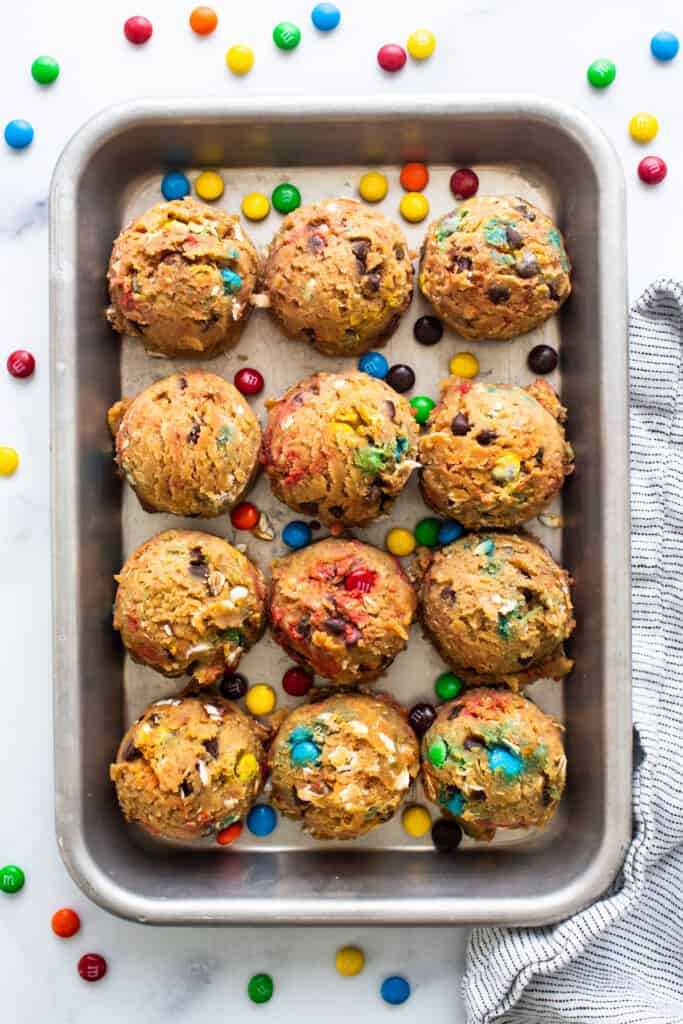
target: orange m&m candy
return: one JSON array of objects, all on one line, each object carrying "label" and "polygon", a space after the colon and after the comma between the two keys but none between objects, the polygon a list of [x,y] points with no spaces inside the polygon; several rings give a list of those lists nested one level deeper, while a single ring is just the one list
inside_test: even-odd
[{"label": "orange m&m candy", "polygon": [[413,192],[420,192],[427,186],[429,179],[429,173],[427,168],[424,164],[417,162],[409,162],[403,166],[400,175],[400,184],[406,191]]},{"label": "orange m&m candy", "polygon": [[64,938],[69,938],[76,934],[80,929],[81,924],[79,916],[76,912],[69,908],[61,908],[54,913],[51,920],[51,926],[54,933],[58,936]]},{"label": "orange m&m candy", "polygon": [[215,30],[218,20],[216,12],[211,8],[207,6],[199,6],[192,11],[189,21],[192,31],[199,35],[206,35],[210,34]]}]

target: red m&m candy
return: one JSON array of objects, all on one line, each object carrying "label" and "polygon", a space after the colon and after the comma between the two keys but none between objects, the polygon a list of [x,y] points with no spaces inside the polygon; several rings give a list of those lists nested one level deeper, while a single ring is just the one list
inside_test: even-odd
[{"label": "red m&m candy", "polygon": [[51,921],[51,926],[54,933],[60,937],[65,938],[71,937],[79,931],[81,924],[79,916],[76,912],[69,908],[63,908],[56,911],[53,915]]},{"label": "red m&m candy", "polygon": [[84,954],[79,960],[77,967],[79,975],[85,980],[89,982],[94,982],[103,978],[107,970],[107,965],[105,960],[101,955],[94,953]]},{"label": "red m&m candy", "polygon": [[657,184],[664,180],[667,174],[668,169],[665,162],[662,158],[652,155],[643,158],[638,165],[638,175],[643,182],[649,185]]},{"label": "red m&m candy", "polygon": [[397,72],[405,65],[407,58],[405,50],[399,44],[386,44],[380,48],[377,55],[378,65],[384,70],[388,72]]},{"label": "red m&m candy", "polygon": [[454,196],[459,199],[466,199],[475,195],[479,186],[479,179],[475,172],[469,168],[460,168],[453,173],[450,179],[450,187]]},{"label": "red m&m candy", "polygon": [[368,593],[373,589],[377,575],[374,571],[366,569],[357,569],[348,574],[345,580],[345,589],[348,591],[356,591],[362,593]]},{"label": "red m&m candy", "polygon": [[35,369],[35,358],[28,350],[16,350],[10,354],[7,360],[7,368],[9,373],[16,378],[26,378],[32,375]]},{"label": "red m&m candy", "polygon": [[249,530],[256,526],[259,516],[259,512],[255,505],[249,502],[242,502],[233,509],[230,515],[232,525],[239,530]]},{"label": "red m&m candy", "polygon": [[124,26],[124,33],[128,41],[136,45],[141,45],[147,42],[153,33],[153,27],[151,21],[143,16],[132,16],[125,21]]},{"label": "red m&m candy", "polygon": [[296,666],[289,669],[285,672],[282,681],[283,688],[288,695],[292,696],[304,696],[311,689],[313,678],[311,672],[304,668]]},{"label": "red m&m candy", "polygon": [[228,845],[238,839],[243,830],[242,823],[236,822],[219,832],[216,837],[216,840],[219,845]]},{"label": "red m&m candy", "polygon": [[264,378],[260,372],[252,368],[244,368],[235,374],[234,379],[234,384],[241,393],[245,395],[253,395],[258,393],[264,388]]}]

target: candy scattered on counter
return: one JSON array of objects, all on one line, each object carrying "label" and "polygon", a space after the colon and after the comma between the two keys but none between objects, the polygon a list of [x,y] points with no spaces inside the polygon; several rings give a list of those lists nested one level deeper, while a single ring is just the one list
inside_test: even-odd
[{"label": "candy scattered on counter", "polygon": [[14,894],[20,891],[23,887],[25,883],[25,874],[21,868],[15,865],[7,865],[0,869],[0,890],[7,894]]},{"label": "candy scattered on counter", "polygon": [[351,977],[358,975],[363,970],[365,963],[365,957],[363,952],[360,948],[353,946],[346,946],[338,949],[335,955],[335,966],[337,971],[344,976]]},{"label": "candy scattered on counter", "polygon": [[657,118],[653,115],[647,112],[638,112],[629,120],[629,132],[634,141],[641,142],[647,142],[655,138],[658,132],[659,126]]},{"label": "candy scattered on counter", "polygon": [[216,12],[211,7],[205,6],[199,6],[192,11],[190,15],[189,22],[192,31],[199,35],[203,36],[211,34],[216,29],[218,22],[218,18]]},{"label": "candy scattered on counter", "polygon": [[258,684],[251,687],[247,692],[245,701],[246,706],[250,713],[256,717],[262,716],[268,714],[273,711],[276,703],[276,696],[274,691],[268,684]]},{"label": "candy scattered on counter", "polygon": [[438,535],[441,524],[438,519],[431,517],[425,517],[416,524],[414,531],[415,540],[418,545],[424,546],[432,548],[437,546],[438,542]]},{"label": "candy scattered on counter", "polygon": [[302,521],[292,521],[285,526],[282,535],[282,539],[286,545],[296,550],[305,547],[311,543],[312,536],[312,532],[309,525]]},{"label": "candy scattered on counter", "polygon": [[379,65],[382,70],[393,73],[403,69],[407,59],[406,51],[399,44],[386,44],[380,48],[377,54],[377,60]]},{"label": "candy scattered on counter", "polygon": [[380,989],[380,993],[383,1000],[390,1005],[400,1005],[407,1001],[411,993],[411,988],[409,982],[403,976],[392,976],[385,979],[382,983]]},{"label": "candy scattered on counter", "polygon": [[426,315],[416,319],[413,329],[413,334],[416,341],[425,346],[431,346],[439,342],[443,335],[443,326],[441,322],[436,316]]},{"label": "candy scattered on counter", "polygon": [[461,352],[454,355],[451,359],[449,365],[449,370],[452,375],[470,379],[476,377],[480,369],[479,361],[472,353],[466,352]]},{"label": "candy scattered on counter", "polygon": [[388,551],[393,555],[397,557],[403,557],[409,555],[414,551],[416,544],[415,538],[411,532],[404,528],[396,527],[390,530],[386,537],[386,546]]},{"label": "candy scattered on counter", "polygon": [[358,361],[358,369],[372,377],[379,379],[384,379],[387,375],[389,365],[385,356],[379,352],[371,351],[361,356]]},{"label": "candy scattered on counter", "polygon": [[340,9],[332,3],[324,2],[316,5],[311,12],[311,19],[314,25],[319,31],[326,32],[334,30],[339,24],[341,17]]},{"label": "candy scattered on counter", "polygon": [[366,172],[361,178],[358,189],[361,198],[368,202],[375,203],[384,199],[388,190],[388,182],[386,176],[376,171]]},{"label": "candy scattered on counter", "polygon": [[443,673],[436,678],[434,685],[435,693],[441,701],[447,701],[455,699],[459,694],[463,686],[462,680],[452,672],[448,671]]},{"label": "candy scattered on counter", "polygon": [[426,834],[430,830],[431,824],[431,816],[425,807],[418,805],[412,805],[403,812],[402,819],[402,827],[407,834],[413,837],[420,837]]},{"label": "candy scattered on counter", "polygon": [[227,68],[235,75],[241,76],[248,73],[254,65],[254,55],[252,50],[246,45],[233,45],[228,50],[225,57]]},{"label": "candy scattered on counter", "polygon": [[430,727],[436,718],[436,712],[433,706],[426,702],[419,702],[411,708],[408,717],[409,722],[414,731],[418,736],[422,736]]},{"label": "candy scattered on counter", "polygon": [[640,178],[645,184],[652,185],[658,184],[664,180],[667,174],[668,169],[664,160],[658,156],[650,155],[643,158],[638,165],[638,174]]},{"label": "candy scattered on counter", "polygon": [[277,211],[284,214],[291,212],[296,209],[301,205],[301,194],[298,188],[294,185],[290,183],[282,183],[273,190],[271,197],[272,204]]},{"label": "candy scattered on counter", "polygon": [[527,359],[528,366],[532,372],[541,375],[545,375],[551,373],[558,365],[558,352],[550,346],[541,344],[534,347],[529,353]]},{"label": "candy scattered on counter", "polygon": [[242,674],[236,672],[224,675],[220,682],[219,687],[220,692],[223,697],[228,700],[238,700],[244,697],[248,689],[248,679]]},{"label": "candy scattered on counter", "polygon": [[62,908],[54,912],[51,919],[51,927],[53,932],[60,938],[69,938],[76,934],[80,929],[81,925],[80,917],[76,912],[69,908]]},{"label": "candy scattered on counter", "polygon": [[240,837],[243,831],[242,823],[236,822],[217,833],[216,838],[216,842],[222,846],[230,845]]},{"label": "candy scattered on counter", "polygon": [[186,175],[178,171],[173,171],[166,174],[162,180],[161,187],[162,194],[167,201],[181,199],[189,195],[191,191],[191,186],[189,180]]},{"label": "candy scattered on counter", "polygon": [[427,168],[423,163],[415,162],[410,162],[403,165],[400,174],[400,185],[408,192],[421,192],[427,186],[429,179],[429,173]]},{"label": "candy scattered on counter", "polygon": [[34,60],[31,66],[31,73],[34,80],[41,85],[45,85],[53,83],[59,75],[60,69],[59,65],[55,58],[47,55],[41,55]]},{"label": "candy scattered on counter", "polygon": [[389,368],[385,379],[387,384],[399,393],[404,393],[410,390],[415,384],[415,374],[411,367],[404,364],[396,364]]},{"label": "candy scattered on counter", "polygon": [[602,89],[608,87],[614,80],[616,76],[616,67],[613,62],[607,59],[597,59],[590,64],[587,70],[587,78],[591,86]]},{"label": "candy scattered on counter", "polygon": [[399,208],[401,214],[404,219],[411,223],[417,223],[425,219],[429,213],[429,203],[426,197],[422,193],[416,192],[408,192],[400,199]]},{"label": "candy scattered on counter", "polygon": [[7,446],[0,446],[0,476],[10,476],[16,472],[19,464],[19,456],[15,449]]},{"label": "candy scattered on counter", "polygon": [[267,196],[261,193],[253,192],[245,196],[242,201],[241,206],[242,212],[247,219],[257,222],[263,220],[268,214],[270,210],[270,202]]},{"label": "candy scattered on counter", "polygon": [[107,971],[107,965],[106,961],[101,955],[94,953],[89,953],[82,956],[79,960],[77,966],[78,973],[82,979],[88,982],[95,982],[101,980],[105,975]]},{"label": "candy scattered on counter", "polygon": [[10,375],[16,378],[29,378],[34,372],[36,363],[33,354],[27,350],[16,350],[8,356],[6,365]]},{"label": "candy scattered on counter", "polygon": [[263,390],[264,384],[264,379],[261,373],[256,369],[249,367],[245,367],[235,373],[234,378],[234,386],[244,395],[251,396],[259,393]]},{"label": "candy scattered on counter", "polygon": [[198,197],[205,201],[212,201],[222,197],[224,190],[224,183],[222,177],[216,171],[203,171],[197,178],[195,182],[195,189]]},{"label": "candy scattered on counter", "polygon": [[450,182],[450,189],[456,199],[468,199],[475,195],[478,190],[479,184],[479,180],[477,175],[471,168],[459,168],[451,175]]},{"label": "candy scattered on counter", "polygon": [[247,816],[246,823],[249,830],[253,834],[259,837],[264,837],[270,835],[275,829],[277,825],[277,816],[273,808],[265,804],[257,804],[252,807]]},{"label": "candy scattered on counter", "polygon": [[438,819],[432,827],[431,834],[432,841],[437,851],[441,853],[451,853],[455,851],[461,843],[462,837],[462,831],[457,822],[444,819]]},{"label": "candy scattered on counter", "polygon": [[283,675],[282,684],[284,690],[288,695],[298,697],[305,696],[311,688],[313,683],[313,676],[311,672],[303,667],[295,666],[288,669]]},{"label": "candy scattered on counter", "polygon": [[274,988],[274,984],[271,976],[265,973],[259,973],[252,976],[248,982],[247,991],[249,997],[252,1002],[259,1004],[267,1002],[272,998]]},{"label": "candy scattered on counter", "polygon": [[679,41],[676,35],[669,31],[660,31],[653,36],[650,42],[651,53],[657,60],[665,62],[669,61],[675,58],[679,50]]},{"label": "candy scattered on counter", "polygon": [[34,130],[31,124],[24,119],[14,119],[7,123],[4,130],[4,136],[6,144],[14,149],[23,149],[29,146],[33,140],[34,136]]},{"label": "candy scattered on counter", "polygon": [[422,425],[426,423],[432,410],[433,410],[436,404],[432,399],[426,396],[417,396],[410,400],[410,405],[417,423]]},{"label": "candy scattered on counter", "polygon": [[432,55],[436,46],[436,38],[433,32],[427,29],[417,29],[410,34],[407,41],[407,50],[411,57],[416,60],[422,60],[426,59]]},{"label": "candy scattered on counter", "polygon": [[299,45],[301,38],[301,32],[297,25],[291,22],[285,21],[275,26],[273,33],[273,40],[275,44],[279,49],[287,51],[295,49]]},{"label": "candy scattered on counter", "polygon": [[257,524],[259,516],[259,512],[256,506],[249,502],[242,502],[232,509],[230,516],[231,522],[234,528],[240,530],[251,530]]},{"label": "candy scattered on counter", "polygon": [[438,537],[438,543],[441,545],[446,545],[451,543],[458,539],[463,534],[464,530],[463,526],[458,522],[451,519],[444,522],[440,525]]},{"label": "candy scattered on counter", "polygon": [[153,33],[153,27],[151,21],[147,18],[143,16],[132,16],[125,21],[124,26],[124,35],[129,42],[135,45],[143,45],[149,40]]}]

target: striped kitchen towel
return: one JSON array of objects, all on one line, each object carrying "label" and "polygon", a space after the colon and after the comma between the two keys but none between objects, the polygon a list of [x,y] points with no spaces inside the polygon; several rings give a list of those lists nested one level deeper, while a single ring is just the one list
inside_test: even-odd
[{"label": "striped kitchen towel", "polygon": [[631,1024],[683,1022],[683,283],[661,279],[646,290],[631,312],[629,324],[630,366],[633,606],[633,708],[635,728],[634,798],[634,834],[621,873],[605,895],[585,910],[554,926],[518,929],[474,929],[469,942],[464,992],[470,1024],[498,1021],[507,1024],[573,1024],[603,1020]]}]

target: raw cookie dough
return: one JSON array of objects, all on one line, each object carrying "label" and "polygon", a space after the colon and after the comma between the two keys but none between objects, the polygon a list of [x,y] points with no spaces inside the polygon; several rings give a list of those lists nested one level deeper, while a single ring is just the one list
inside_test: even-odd
[{"label": "raw cookie dough", "polygon": [[207,685],[217,680],[225,671],[236,667],[243,652],[259,639],[264,627],[266,585],[259,569],[225,540],[203,532],[170,530],[154,537],[139,547],[128,559],[116,579],[119,584],[114,607],[114,628],[120,631],[122,641],[133,658],[168,676],[190,673],[200,685]]},{"label": "raw cookie dough", "polygon": [[109,425],[115,440],[116,460],[121,474],[134,489],[146,511],[170,512],[176,515],[214,517],[233,507],[245,494],[257,472],[261,433],[258,420],[243,397],[234,386],[222,378],[204,371],[185,371],[155,382],[131,400],[123,399],[108,410]]},{"label": "raw cookie dough", "polygon": [[520,197],[480,195],[465,202],[430,225],[424,245],[419,274],[419,287],[438,315],[455,331],[466,338],[506,340],[534,329],[556,313],[571,292],[570,265],[562,236],[550,217]]},{"label": "raw cookie dough", "polygon": [[269,758],[273,789],[273,804],[286,816],[301,821],[303,829],[317,839],[353,839],[366,833],[392,817],[419,771],[418,743],[401,709],[390,700],[359,694],[339,695],[294,709],[283,721],[272,745]]},{"label": "raw cookie dough", "polygon": [[515,689],[538,678],[564,676],[573,665],[564,655],[562,644],[571,634],[575,625],[567,572],[560,568],[541,544],[529,535],[491,531],[467,535],[436,553],[420,554],[424,571],[420,592],[422,617],[426,631],[444,659],[467,683],[502,682]]},{"label": "raw cookie dough", "polygon": [[523,828],[546,825],[555,813],[565,785],[566,761],[559,725],[528,699],[506,690],[480,687],[470,690],[442,706],[422,741],[423,786],[427,797],[439,805],[444,815],[455,817],[468,834],[478,839],[491,840],[497,828]]},{"label": "raw cookie dough", "polygon": [[141,825],[151,833],[173,839],[193,839],[217,832],[245,816],[263,785],[266,757],[263,742],[269,732],[239,709],[234,703],[213,696],[205,699],[194,697],[161,700],[152,704],[125,734],[110,772],[121,808],[127,820]]},{"label": "raw cookie dough", "polygon": [[273,563],[269,613],[273,637],[291,657],[339,686],[369,682],[380,676],[407,644],[409,628],[415,614],[416,600],[414,590],[397,561],[387,553],[359,541],[329,538],[316,543]]},{"label": "raw cookie dough", "polygon": [[342,198],[322,201],[314,206],[302,207],[287,215],[270,245],[264,272],[264,283],[271,310],[288,337],[308,341],[324,354],[346,356],[362,353],[390,337],[411,301],[413,270],[405,237],[398,226],[383,215],[352,199]]},{"label": "raw cookie dough", "polygon": [[341,373],[319,373],[291,387],[279,401],[266,403],[269,411],[261,458],[275,495],[297,512],[314,516],[326,524],[340,522],[349,525],[363,525],[388,512],[416,466],[418,430],[408,402],[382,381],[357,371]]},{"label": "raw cookie dough", "polygon": [[149,353],[171,357],[182,355],[210,357],[234,346],[251,309],[250,300],[256,284],[258,261],[256,250],[241,228],[238,217],[192,199],[187,198],[157,205],[130,223],[115,240],[109,264],[108,277],[111,305],[106,313],[109,321],[117,333],[138,336]]},{"label": "raw cookie dough", "polygon": [[426,433],[420,438],[421,486],[424,499],[435,511],[454,518],[467,527],[506,527],[518,525],[542,512],[561,488],[565,476],[573,471],[573,451],[565,439],[563,425],[566,413],[553,389],[540,378],[527,388],[505,385],[492,385],[451,378],[441,384],[441,400],[430,416]]}]

